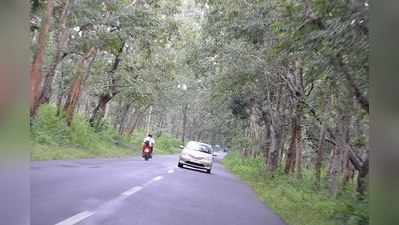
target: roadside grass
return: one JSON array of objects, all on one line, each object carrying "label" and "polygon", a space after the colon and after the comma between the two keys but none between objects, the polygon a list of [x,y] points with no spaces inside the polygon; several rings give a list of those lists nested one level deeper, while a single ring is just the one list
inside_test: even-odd
[{"label": "roadside grass", "polygon": [[[139,128],[132,136],[121,136],[110,124],[105,123],[100,127],[96,129],[90,126],[89,122],[84,118],[77,114],[74,119],[71,126],[67,126],[64,116],[56,114],[56,108],[52,105],[45,105],[40,108],[36,117],[32,124],[31,133],[33,144],[31,155],[31,160],[68,160],[88,158],[114,158],[134,156],[140,155],[143,138],[146,136],[143,130]],[[166,133],[163,134],[156,138],[156,142],[154,154],[176,154],[179,150],[180,141]]]},{"label": "roadside grass", "polygon": [[108,148],[94,149],[84,149],[76,147],[66,146],[46,145],[38,144],[34,144],[33,149],[31,154],[31,158],[33,161],[50,160],[74,160],[78,159],[99,158],[116,158],[134,156],[139,154],[139,151],[134,151],[133,149],[123,148],[112,146]]},{"label": "roadside grass", "polygon": [[176,139],[176,138],[169,134],[165,133],[163,135],[156,139],[155,152],[155,154],[176,154],[180,152],[180,150],[179,146],[181,145],[181,141]]},{"label": "roadside grass", "polygon": [[305,170],[303,179],[299,180],[296,178],[284,175],[282,171],[277,172],[273,178],[266,172],[262,159],[250,159],[242,158],[238,153],[233,151],[225,157],[224,164],[227,168],[246,182],[255,190],[261,200],[282,218],[288,225],[367,225],[369,220],[368,215],[367,202],[356,200],[354,191],[350,188],[336,199],[330,197],[325,186],[327,181],[324,181],[324,186],[320,191],[316,191],[313,185],[312,175],[310,170]]}]

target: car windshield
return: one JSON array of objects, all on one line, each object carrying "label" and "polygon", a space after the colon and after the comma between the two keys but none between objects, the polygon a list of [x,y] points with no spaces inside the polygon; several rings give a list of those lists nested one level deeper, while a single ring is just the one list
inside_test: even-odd
[{"label": "car windshield", "polygon": [[186,148],[191,150],[204,152],[210,154],[212,153],[212,150],[208,145],[200,143],[194,142],[189,142],[186,147]]}]

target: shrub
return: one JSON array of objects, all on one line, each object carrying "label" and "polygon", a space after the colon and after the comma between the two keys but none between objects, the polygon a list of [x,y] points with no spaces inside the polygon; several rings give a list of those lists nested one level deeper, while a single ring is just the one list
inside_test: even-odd
[{"label": "shrub", "polygon": [[58,116],[56,114],[56,108],[51,105],[44,105],[39,108],[35,119],[32,123],[31,133],[33,138],[34,142],[42,144],[57,145],[64,145],[70,143],[70,138],[71,132],[69,127],[68,127],[64,118],[62,115]]},{"label": "shrub", "polygon": [[263,200],[290,225],[334,225],[338,224],[353,225],[365,225],[369,222],[367,209],[368,205],[366,201],[359,202],[351,188],[346,191],[336,199],[331,198],[326,190],[315,191],[313,186],[312,171],[304,169],[303,174],[303,179],[299,180],[294,177],[286,176],[281,169],[275,173],[273,178],[267,173],[262,159],[254,159],[244,158],[237,152],[233,151],[225,158],[224,162],[225,166],[244,180],[249,183]]},{"label": "shrub", "polygon": [[[144,130],[139,129],[131,136],[121,136],[115,128],[107,121],[103,122],[100,126],[94,129],[90,125],[87,119],[76,113],[70,127],[67,124],[63,115],[56,115],[56,107],[49,104],[40,107],[36,117],[32,124],[31,133],[34,144],[34,148],[32,154],[32,159],[37,160],[68,159],[88,158],[99,157],[116,157],[132,155],[133,152],[140,152],[143,139],[145,136]],[[156,139],[156,154],[168,154],[177,152],[180,141],[168,134],[164,134]]]},{"label": "shrub", "polygon": [[[173,136],[167,133],[161,133],[163,134],[155,138],[155,154],[173,154],[178,152],[181,141],[177,139]],[[143,140],[146,136],[147,135],[143,129],[137,129],[133,135],[129,137],[126,141],[131,144],[138,147],[142,146]]]},{"label": "shrub", "polygon": [[89,149],[92,148],[96,148],[100,147],[103,142],[105,141],[101,139],[98,133],[95,132],[94,128],[91,127],[88,121],[84,119],[80,116],[79,115],[75,115],[74,119],[71,126],[71,130],[70,135],[71,133],[70,142],[75,146]]},{"label": "shrub", "polygon": [[107,141],[105,142],[116,144],[124,141],[123,137],[122,137],[116,129],[114,129],[109,121],[104,121],[100,127],[98,127],[96,131],[102,140]]},{"label": "shrub", "polygon": [[167,153],[171,154],[176,153],[179,151],[179,147],[181,143],[182,142],[171,135],[163,133],[156,141],[156,151],[160,153]]}]

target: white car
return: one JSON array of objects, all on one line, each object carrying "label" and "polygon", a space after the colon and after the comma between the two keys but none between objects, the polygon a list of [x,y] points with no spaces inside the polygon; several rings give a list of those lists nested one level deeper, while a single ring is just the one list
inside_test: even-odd
[{"label": "white car", "polygon": [[213,151],[211,146],[207,144],[199,142],[191,141],[189,142],[188,142],[186,146],[181,146],[183,149],[179,157],[178,167],[189,166],[195,168],[201,169],[205,169],[207,173],[211,173],[213,161]]}]

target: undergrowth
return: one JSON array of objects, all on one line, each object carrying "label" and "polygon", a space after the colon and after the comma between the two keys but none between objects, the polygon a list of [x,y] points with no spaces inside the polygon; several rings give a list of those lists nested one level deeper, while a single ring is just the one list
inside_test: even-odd
[{"label": "undergrowth", "polygon": [[324,180],[321,190],[315,189],[312,171],[305,168],[303,178],[299,179],[285,175],[281,170],[277,171],[273,177],[267,173],[262,159],[255,159],[243,158],[238,152],[232,152],[225,158],[224,163],[226,167],[245,181],[256,191],[260,199],[271,208],[285,221],[290,225],[365,225],[369,224],[368,211],[368,202],[364,200],[362,201],[358,200],[355,193],[352,188],[348,188],[344,191],[336,198],[332,198],[329,194],[326,187],[326,180]]},{"label": "undergrowth", "polygon": [[[38,111],[37,115],[32,123],[31,130],[31,134],[33,143],[32,160],[78,159],[85,158],[102,158],[125,157],[135,155],[139,155],[145,134],[143,130],[138,129],[133,135],[129,136],[121,135],[109,124],[105,122],[99,127],[95,128],[91,127],[87,119],[76,113],[72,125],[68,127],[64,116],[56,114],[56,108],[51,105],[42,105]],[[180,141],[165,132],[162,136],[156,137],[155,154],[172,154],[178,152]]]}]

